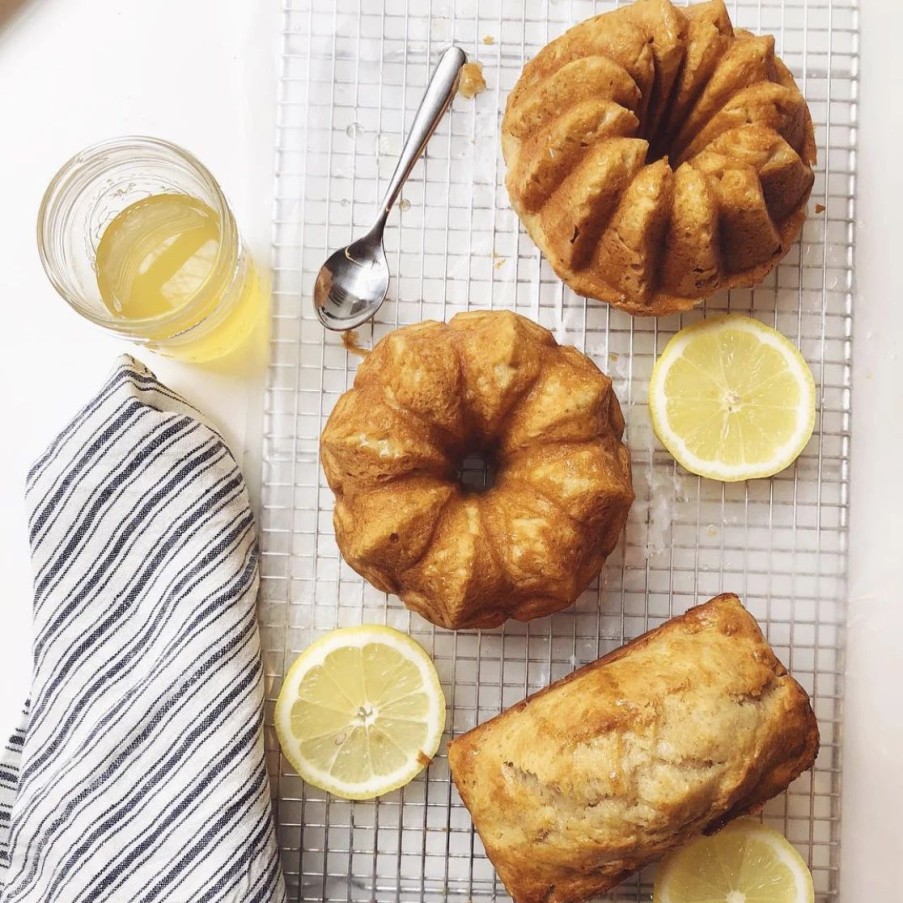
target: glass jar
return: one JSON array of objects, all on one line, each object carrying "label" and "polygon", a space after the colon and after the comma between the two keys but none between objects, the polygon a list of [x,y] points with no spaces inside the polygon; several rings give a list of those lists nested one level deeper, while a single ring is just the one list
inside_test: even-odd
[{"label": "glass jar", "polygon": [[[209,171],[189,153],[175,145],[159,139],[135,136],[108,140],[85,149],[68,161],[52,179],[41,204],[37,227],[38,248],[44,268],[55,289],[76,312],[106,330],[170,356],[193,361],[210,360],[230,353],[246,340],[266,312],[255,267],[244,248],[232,212],[222,190]],[[201,201],[219,220],[219,244],[203,282],[176,308],[145,316],[125,316],[101,294],[98,282],[97,251],[105,231],[119,214],[138,202],[159,195],[181,195]]]}]

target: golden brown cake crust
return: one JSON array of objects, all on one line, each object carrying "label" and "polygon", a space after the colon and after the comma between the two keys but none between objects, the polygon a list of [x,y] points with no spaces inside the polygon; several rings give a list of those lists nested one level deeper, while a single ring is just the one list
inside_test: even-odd
[{"label": "golden brown cake crust", "polygon": [[[510,311],[476,311],[456,315],[448,324],[430,321],[395,330],[378,343],[357,372],[354,387],[339,398],[320,439],[321,462],[336,499],[334,522],[337,542],[345,560],[377,588],[399,595],[406,605],[441,627],[495,627],[508,617],[526,620],[569,606],[596,576],[618,541],[633,499],[629,453],[621,441],[625,423],[609,380],[590,359],[572,347],[559,346],[549,331]],[[481,493],[464,490],[455,475],[465,455],[476,452],[489,457],[496,467],[496,483]]]},{"label": "golden brown cake crust", "polygon": [[[507,166],[506,182],[513,207],[530,235],[560,278],[578,293],[605,301],[637,315],[661,315],[691,308],[718,289],[758,284],[788,251],[804,224],[816,156],[814,130],[809,110],[789,70],[774,53],[774,38],[734,30],[722,0],[678,8],[666,0],[640,0],[578,24],[548,45],[528,63],[508,99],[502,126],[502,147]],[[731,153],[740,144],[721,143],[714,162],[712,146],[730,130],[755,130],[758,142],[781,141],[781,178],[775,177],[775,161],[767,156]],[[730,243],[740,229],[742,249]]]},{"label": "golden brown cake crust", "polygon": [[453,778],[493,864],[516,903],[580,903],[610,889],[627,876],[697,834],[714,830],[728,820],[757,808],[813,765],[818,749],[818,729],[807,694],[778,661],[755,621],[734,595],[721,595],[686,612],[566,677],[451,742],[448,755]]}]

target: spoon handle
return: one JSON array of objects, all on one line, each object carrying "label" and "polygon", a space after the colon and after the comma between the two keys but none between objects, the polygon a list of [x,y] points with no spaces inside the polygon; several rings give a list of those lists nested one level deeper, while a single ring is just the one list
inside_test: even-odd
[{"label": "spoon handle", "polygon": [[431,78],[412,125],[384,198],[376,226],[382,227],[403,185],[454,96],[460,72],[467,58],[463,50],[455,45],[445,51]]}]

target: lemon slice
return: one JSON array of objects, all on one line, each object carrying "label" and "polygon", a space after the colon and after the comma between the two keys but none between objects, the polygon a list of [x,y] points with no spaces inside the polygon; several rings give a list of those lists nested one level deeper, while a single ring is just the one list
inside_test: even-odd
[{"label": "lemon slice", "polygon": [[783,835],[750,819],[741,819],[732,823],[711,837],[697,838],[668,857],[660,865],[654,881],[653,903],[814,903],[814,889],[811,875],[803,859]]},{"label": "lemon slice", "polygon": [[815,419],[815,386],[812,373],[798,349],[778,332],[756,320],[736,314],[711,318],[687,327],[671,339],[655,365],[650,382],[649,402],[654,432],[683,468],[701,476],[728,482],[768,477],[788,467],[799,455],[811,437]]},{"label": "lemon slice", "polygon": [[362,626],[336,630],[318,639],[295,660],[286,676],[275,707],[275,727],[283,753],[302,778],[314,786],[347,799],[370,799],[407,784],[428,764],[438,748],[445,723],[445,700],[435,667],[424,649],[407,635],[383,626]]}]

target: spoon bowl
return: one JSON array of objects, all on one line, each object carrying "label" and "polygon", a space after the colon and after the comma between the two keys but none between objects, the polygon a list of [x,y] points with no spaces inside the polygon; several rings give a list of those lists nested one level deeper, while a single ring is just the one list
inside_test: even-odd
[{"label": "spoon bowl", "polygon": [[374,315],[387,296],[390,278],[388,263],[382,241],[382,230],[375,229],[350,245],[333,253],[321,267],[314,288],[314,296],[318,317],[325,327],[338,331],[356,328]]},{"label": "spoon bowl", "polygon": [[451,46],[443,55],[428,85],[392,177],[375,224],[366,235],[332,254],[322,266],[314,286],[313,301],[318,318],[325,328],[336,331],[349,330],[361,325],[375,314],[388,294],[390,275],[383,243],[383,233],[388,215],[412,169],[453,98],[466,55],[459,47]]}]

